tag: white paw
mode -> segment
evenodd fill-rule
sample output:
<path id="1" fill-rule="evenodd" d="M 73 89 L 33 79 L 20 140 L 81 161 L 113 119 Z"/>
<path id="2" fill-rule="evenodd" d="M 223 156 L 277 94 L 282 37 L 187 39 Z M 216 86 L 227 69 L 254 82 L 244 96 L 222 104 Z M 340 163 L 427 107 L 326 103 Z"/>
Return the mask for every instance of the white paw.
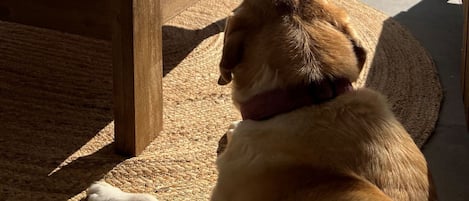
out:
<path id="1" fill-rule="evenodd" d="M 87 193 L 88 201 L 156 201 L 158 200 L 150 195 L 146 194 L 127 193 L 122 191 L 118 188 L 114 187 L 107 183 L 102 181 L 93 184 L 87 189 Z"/>
<path id="2" fill-rule="evenodd" d="M 120 189 L 116 188 L 105 182 L 97 182 L 93 184 L 87 189 L 87 191 L 88 201 L 114 201 L 123 200 L 119 198 L 122 198 L 125 193 L 120 190 Z"/>

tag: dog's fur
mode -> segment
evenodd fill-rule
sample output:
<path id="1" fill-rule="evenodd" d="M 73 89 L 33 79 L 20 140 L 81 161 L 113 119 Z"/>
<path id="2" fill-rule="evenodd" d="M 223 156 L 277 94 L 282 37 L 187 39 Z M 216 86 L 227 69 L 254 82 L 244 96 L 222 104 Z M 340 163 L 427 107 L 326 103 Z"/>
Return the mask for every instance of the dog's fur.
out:
<path id="1" fill-rule="evenodd" d="M 391 112 L 384 97 L 377 92 L 367 89 L 358 89 L 345 93 L 325 103 L 307 106 L 260 121 L 246 120 L 233 124 L 228 133 L 228 144 L 217 160 L 218 180 L 211 201 L 299 201 L 303 200 L 314 201 L 423 201 L 436 200 L 436 196 L 424 157 L 409 135 Z M 270 90 L 289 88 L 306 85 L 326 79 L 345 78 L 352 82 L 357 79 L 366 58 L 366 52 L 349 24 L 347 13 L 325 0 L 245 0 L 230 18 L 225 31 L 225 42 L 220 69 L 221 75 L 218 84 L 227 84 L 233 81 L 233 101 L 238 107 L 255 96 Z M 102 191 L 94 191 L 90 194 L 98 201 Z M 99 182 L 89 189 L 96 189 L 101 186 Z"/>
<path id="2" fill-rule="evenodd" d="M 424 157 L 407 132 L 390 111 L 385 98 L 377 92 L 367 89 L 358 89 L 339 96 L 332 100 L 322 104 L 308 106 L 261 121 L 246 120 L 239 123 L 228 134 L 228 145 L 217 161 L 219 176 L 218 182 L 212 196 L 212 201 L 287 200 L 373 200 L 418 201 L 436 200 L 436 196 Z M 225 33 L 225 44 L 220 68 L 221 74 L 219 84 L 226 84 L 233 80 L 233 101 L 238 107 L 254 96 L 273 89 L 307 85 L 324 79 L 345 78 L 352 82 L 356 80 L 365 61 L 366 53 L 348 21 L 348 17 L 345 12 L 326 0 L 245 0 L 229 20 Z"/>

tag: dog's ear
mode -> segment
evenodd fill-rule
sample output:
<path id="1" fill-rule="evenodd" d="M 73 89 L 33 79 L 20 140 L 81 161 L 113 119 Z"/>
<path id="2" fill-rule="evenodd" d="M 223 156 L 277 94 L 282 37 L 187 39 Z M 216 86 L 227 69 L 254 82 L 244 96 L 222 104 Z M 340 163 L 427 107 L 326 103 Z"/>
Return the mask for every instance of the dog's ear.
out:
<path id="1" fill-rule="evenodd" d="M 354 52 L 357 58 L 358 64 L 357 62 L 358 67 L 360 70 L 361 71 L 364 66 L 367 57 L 367 53 L 366 49 L 362 46 L 360 41 L 356 39 L 352 39 L 351 41 L 352 43 Z"/>
<path id="2" fill-rule="evenodd" d="M 345 34 L 349 36 L 348 37 L 350 40 L 353 46 L 353 50 L 357 59 L 357 65 L 360 71 L 361 71 L 364 66 L 365 63 L 367 58 L 367 52 L 365 48 L 362 45 L 361 41 L 357 35 L 354 29 L 347 23 L 345 26 L 344 31 Z"/>
<path id="3" fill-rule="evenodd" d="M 224 45 L 222 53 L 222 56 L 220 64 L 220 77 L 218 81 L 218 85 L 225 85 L 231 82 L 232 78 L 232 70 L 241 62 L 243 51 L 243 44 L 245 37 L 245 33 L 242 27 L 243 26 L 241 21 L 239 17 L 233 16 L 229 16 L 226 21 L 224 41 Z"/>

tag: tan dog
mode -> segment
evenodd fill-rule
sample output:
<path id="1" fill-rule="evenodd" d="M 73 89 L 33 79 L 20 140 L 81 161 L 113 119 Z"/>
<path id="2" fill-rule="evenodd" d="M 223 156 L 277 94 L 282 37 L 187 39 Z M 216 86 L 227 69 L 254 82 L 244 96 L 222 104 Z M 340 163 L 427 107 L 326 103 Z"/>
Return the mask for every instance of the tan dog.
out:
<path id="1" fill-rule="evenodd" d="M 245 0 L 229 20 L 225 33 L 225 43 L 220 69 L 222 73 L 218 84 L 226 84 L 233 80 L 233 100 L 245 119 L 232 125 L 228 133 L 228 144 L 217 160 L 219 178 L 212 197 L 212 201 L 265 201 L 276 200 L 293 201 L 308 200 L 349 201 L 370 200 L 421 201 L 436 200 L 436 196 L 424 157 L 409 135 L 393 115 L 383 95 L 368 89 L 351 89 L 350 83 L 356 80 L 365 61 L 366 53 L 349 24 L 346 13 L 326 0 Z"/>
<path id="2" fill-rule="evenodd" d="M 220 68 L 221 72 L 219 84 L 233 83 L 233 101 L 242 113 L 244 120 L 233 124 L 228 131 L 228 143 L 217 159 L 219 176 L 211 201 L 404 201 L 432 201 L 437 199 L 424 157 L 409 135 L 391 112 L 385 99 L 379 93 L 366 89 L 352 90 L 350 83 L 356 80 L 366 58 L 366 53 L 350 26 L 345 12 L 325 0 L 245 0 L 230 19 L 225 30 L 225 44 Z M 126 201 L 135 200 L 148 201 L 156 199 L 148 195 L 126 193 L 103 182 L 97 182 L 88 189 L 88 201 Z"/>

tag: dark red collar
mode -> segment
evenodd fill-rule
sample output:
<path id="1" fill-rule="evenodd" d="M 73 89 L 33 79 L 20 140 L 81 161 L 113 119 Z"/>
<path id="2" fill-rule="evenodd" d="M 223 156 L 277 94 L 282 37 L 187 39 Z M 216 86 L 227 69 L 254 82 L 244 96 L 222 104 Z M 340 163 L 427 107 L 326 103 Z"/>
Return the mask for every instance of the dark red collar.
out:
<path id="1" fill-rule="evenodd" d="M 330 79 L 325 80 L 305 86 L 282 89 L 277 89 L 256 95 L 246 102 L 241 104 L 240 107 L 241 114 L 244 120 L 248 119 L 253 120 L 263 120 L 268 119 L 279 114 L 285 113 L 305 106 L 322 103 L 332 99 L 346 92 L 353 90 L 351 83 L 346 79 L 342 79 L 328 80 Z"/>

